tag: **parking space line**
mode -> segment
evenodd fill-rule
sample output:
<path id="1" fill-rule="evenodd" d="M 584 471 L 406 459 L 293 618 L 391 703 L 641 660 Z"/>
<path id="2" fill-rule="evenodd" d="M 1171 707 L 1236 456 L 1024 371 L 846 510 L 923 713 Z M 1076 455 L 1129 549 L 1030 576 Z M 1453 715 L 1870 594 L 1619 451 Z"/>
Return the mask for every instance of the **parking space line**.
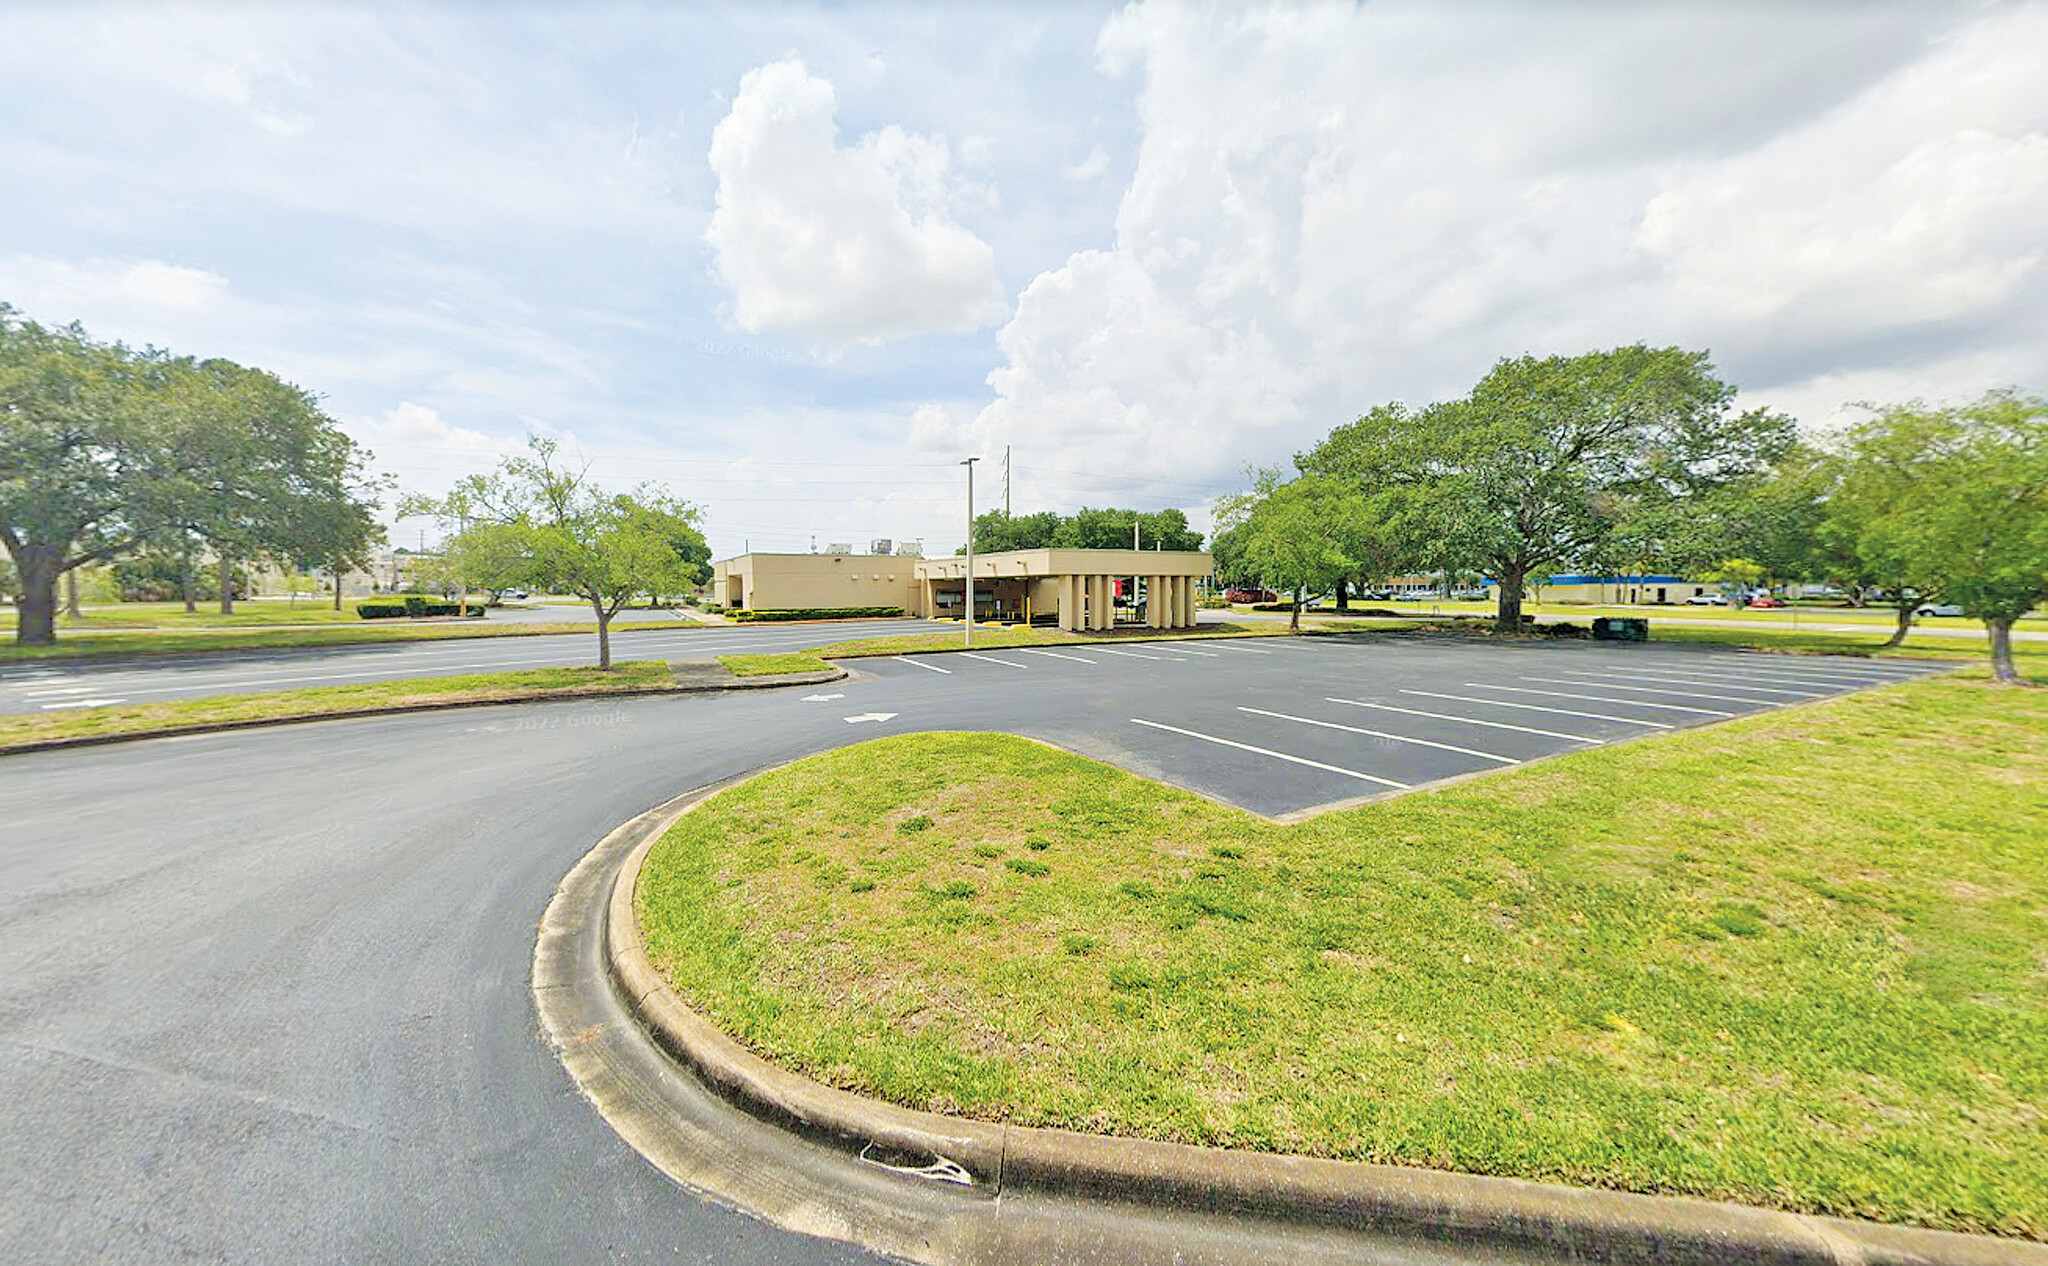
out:
<path id="1" fill-rule="evenodd" d="M 1535 711 L 1662 729 L 1675 728 L 1669 724 L 1635 718 L 1589 713 L 1559 708 L 1409 689 L 1399 691 L 1404 694 L 1467 702 L 1489 706 Z"/>
<path id="2" fill-rule="evenodd" d="M 1013 662 L 974 652 L 960 652 L 961 658 L 972 659 L 1019 669 L 1028 669 L 1028 665 Z"/>
<path id="3" fill-rule="evenodd" d="M 1429 747 L 1468 755 L 1509 765 L 1523 763 L 1518 759 L 1443 743 L 1287 714 L 1240 705 L 1237 710 L 1257 715 L 1393 741 Z"/>
<path id="4" fill-rule="evenodd" d="M 1178 643 L 1169 645 L 1161 645 L 1151 644 L 1153 649 L 1166 651 L 1173 654 L 1180 654 L 1204 657 L 1219 657 L 1212 651 L 1193 649 Z"/>
<path id="5" fill-rule="evenodd" d="M 1195 739 L 1262 755 L 1284 761 L 1398 789 L 1407 789 L 1411 785 L 1373 775 L 1219 737 L 1139 718 L 1131 718 L 1132 723 L 1178 734 Z"/>
<path id="6" fill-rule="evenodd" d="M 1231 642 L 1222 640 L 1214 640 L 1210 644 L 1221 650 L 1227 650 L 1238 653 L 1244 653 L 1264 655 L 1273 653 L 1267 649 L 1238 646 Z"/>
<path id="7" fill-rule="evenodd" d="M 1461 683 L 1467 688 L 1493 689 L 1542 696 L 1603 703 L 1627 703 L 1631 706 L 1646 707 L 1724 717 L 1732 717 L 1741 714 L 1720 710 L 1596 696 L 1590 696 L 1487 683 L 1469 683 Z"/>
<path id="8" fill-rule="evenodd" d="M 1033 648 L 1019 648 L 1020 653 L 1027 653 L 1073 661 L 1093 665 L 1098 663 L 1098 661 L 1075 655 Z"/>
<path id="9" fill-rule="evenodd" d="M 1094 650 L 1100 653 L 1153 660 L 1166 660 L 1170 661 L 1172 657 L 1122 650 L 1106 647 L 1095 647 Z"/>
<path id="10" fill-rule="evenodd" d="M 1760 663 L 1764 656 L 1749 657 L 1750 671 L 1777 677 L 1809 681 L 1827 681 L 1844 679 L 1886 681 L 1911 680 L 1926 674 L 1924 670 L 1899 670 L 1840 666 L 1829 664 L 1806 665 L 1782 662 L 1794 657 L 1779 655 L 1767 657 L 1773 661 L 1766 666 Z"/>
<path id="11" fill-rule="evenodd" d="M 1586 681 L 1529 676 L 1521 676 L 1517 680 L 1579 686 L 1602 685 L 1612 689 L 1698 699 L 1724 699 L 1767 706 L 1784 706 L 1784 700 L 1744 699 L 1736 697 L 1739 687 L 1720 688 L 1709 685 L 1695 685 L 1693 689 L 1683 691 L 1635 685 L 1620 681 Z"/>
<path id="12" fill-rule="evenodd" d="M 897 662 L 905 663 L 939 673 L 950 675 L 953 670 L 904 657 L 891 657 Z"/>
<path id="13" fill-rule="evenodd" d="M 1791 695 L 1809 698 L 1829 697 L 1835 691 L 1750 685 L 1745 678 L 1689 673 L 1679 677 L 1610 671 L 1563 669 L 1574 677 L 1591 677 L 1597 681 L 1631 677 L 1674 685 L 1724 686 L 1753 693 Z"/>
<path id="14" fill-rule="evenodd" d="M 1455 722 L 1461 724 L 1494 728 L 1588 744 L 1599 744 L 1599 739 L 1498 722 L 1400 707 L 1393 705 L 1326 696 L 1325 701 L 1354 707 L 1383 710 L 1403 714 Z"/>

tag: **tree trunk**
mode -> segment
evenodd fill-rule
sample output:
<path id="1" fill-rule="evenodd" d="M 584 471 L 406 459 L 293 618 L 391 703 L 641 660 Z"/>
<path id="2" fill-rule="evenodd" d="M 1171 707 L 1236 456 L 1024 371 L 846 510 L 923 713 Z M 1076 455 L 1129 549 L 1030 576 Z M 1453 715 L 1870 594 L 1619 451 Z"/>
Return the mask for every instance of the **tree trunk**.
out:
<path id="1" fill-rule="evenodd" d="M 1291 635 L 1298 635 L 1300 631 L 1300 619 L 1303 602 L 1303 591 L 1299 587 L 1293 591 L 1289 630 Z"/>
<path id="2" fill-rule="evenodd" d="M 1497 628 L 1502 631 L 1520 631 L 1522 624 L 1522 606 L 1527 573 L 1526 568 L 1519 563 L 1503 569 L 1500 579 L 1500 590 L 1497 600 Z"/>
<path id="3" fill-rule="evenodd" d="M 593 608 L 597 620 L 599 644 L 599 658 L 598 667 L 600 671 L 609 671 L 611 667 L 611 651 L 609 641 L 609 626 L 613 613 L 600 601 L 593 601 Z"/>
<path id="4" fill-rule="evenodd" d="M 234 615 L 233 574 L 233 566 L 231 558 L 224 552 L 219 555 L 219 575 L 220 591 L 219 610 L 222 615 Z"/>
<path id="5" fill-rule="evenodd" d="M 185 613 L 197 613 L 195 563 L 193 551 L 188 547 L 181 555 L 180 584 Z"/>
<path id="6" fill-rule="evenodd" d="M 1897 608 L 1897 623 L 1891 637 L 1882 645 L 1886 648 L 1895 647 L 1903 643 L 1912 626 L 1918 602 L 1908 605 L 1903 605 Z"/>
<path id="7" fill-rule="evenodd" d="M 82 616 L 76 569 L 66 569 L 65 576 L 66 587 L 65 614 L 75 620 Z"/>
<path id="8" fill-rule="evenodd" d="M 338 563 L 331 568 L 333 575 L 333 609 L 338 612 L 342 609 L 342 572 Z"/>
<path id="9" fill-rule="evenodd" d="M 25 545 L 15 557 L 20 586 L 17 611 L 17 645 L 46 646 L 55 644 L 55 618 L 57 610 L 57 580 L 62 551 L 47 546 Z"/>
<path id="10" fill-rule="evenodd" d="M 2017 672 L 2013 657 L 2011 641 L 2012 619 L 1987 619 L 1985 623 L 1989 634 L 1993 678 L 2002 684 L 2022 684 L 2022 679 Z"/>
<path id="11" fill-rule="evenodd" d="M 1347 582 L 1340 580 L 1336 584 L 1335 597 L 1336 609 L 1341 612 L 1349 610 L 1349 588 Z"/>

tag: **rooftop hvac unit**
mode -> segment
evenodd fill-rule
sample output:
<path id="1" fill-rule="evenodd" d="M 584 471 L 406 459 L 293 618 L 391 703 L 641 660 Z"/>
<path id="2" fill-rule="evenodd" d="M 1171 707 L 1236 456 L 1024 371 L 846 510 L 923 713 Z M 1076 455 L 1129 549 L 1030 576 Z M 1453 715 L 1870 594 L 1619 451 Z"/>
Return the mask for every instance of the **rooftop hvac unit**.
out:
<path id="1" fill-rule="evenodd" d="M 922 540 L 902 542 L 898 544 L 895 551 L 898 556 L 922 557 Z"/>
<path id="2" fill-rule="evenodd" d="M 888 555 L 892 553 L 893 541 L 889 538 L 874 538 L 870 545 L 870 555 Z"/>
<path id="3" fill-rule="evenodd" d="M 826 554 L 846 555 L 854 553 L 851 543 L 835 542 L 827 545 Z"/>

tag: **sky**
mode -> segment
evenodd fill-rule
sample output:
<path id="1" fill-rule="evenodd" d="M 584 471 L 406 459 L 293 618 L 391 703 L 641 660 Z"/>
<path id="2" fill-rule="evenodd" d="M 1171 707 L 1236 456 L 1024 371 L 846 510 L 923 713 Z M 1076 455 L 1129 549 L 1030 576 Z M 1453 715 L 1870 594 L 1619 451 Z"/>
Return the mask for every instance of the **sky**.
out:
<path id="1" fill-rule="evenodd" d="M 2001 386 L 2048 390 L 2048 4 L 1883 2 L 1137 4 L 134 4 L 1 2 L 0 300 L 45 323 L 81 321 L 94 336 L 265 367 L 309 390 L 405 492 L 437 493 L 545 435 L 610 488 L 653 482 L 699 507 L 715 556 L 895 540 L 950 554 L 964 537 L 968 456 L 979 511 L 1003 505 L 1005 451 L 1013 511 L 1181 507 L 1206 528 L 1211 502 L 1377 404 L 1456 398 L 1500 359 L 1645 343 L 1707 350 L 1746 406 L 1772 406 L 1819 434 L 1853 419 L 1857 402 L 1962 401 Z M 393 542 L 432 544 L 437 526 L 405 519 Z"/>

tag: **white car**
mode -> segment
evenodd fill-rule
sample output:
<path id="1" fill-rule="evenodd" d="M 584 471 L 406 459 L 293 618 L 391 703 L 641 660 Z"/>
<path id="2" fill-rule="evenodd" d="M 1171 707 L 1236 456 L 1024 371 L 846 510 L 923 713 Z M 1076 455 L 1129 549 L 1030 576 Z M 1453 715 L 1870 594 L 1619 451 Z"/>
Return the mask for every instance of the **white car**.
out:
<path id="1" fill-rule="evenodd" d="M 1726 605 L 1727 600 L 1724 596 L 1713 594 L 1699 594 L 1689 597 L 1685 601 L 1686 605 Z"/>
<path id="2" fill-rule="evenodd" d="M 1923 618 L 1935 616 L 1956 617 L 1961 616 L 1963 612 L 1959 605 L 1951 603 L 1924 605 L 1916 609 L 1916 615 Z"/>

